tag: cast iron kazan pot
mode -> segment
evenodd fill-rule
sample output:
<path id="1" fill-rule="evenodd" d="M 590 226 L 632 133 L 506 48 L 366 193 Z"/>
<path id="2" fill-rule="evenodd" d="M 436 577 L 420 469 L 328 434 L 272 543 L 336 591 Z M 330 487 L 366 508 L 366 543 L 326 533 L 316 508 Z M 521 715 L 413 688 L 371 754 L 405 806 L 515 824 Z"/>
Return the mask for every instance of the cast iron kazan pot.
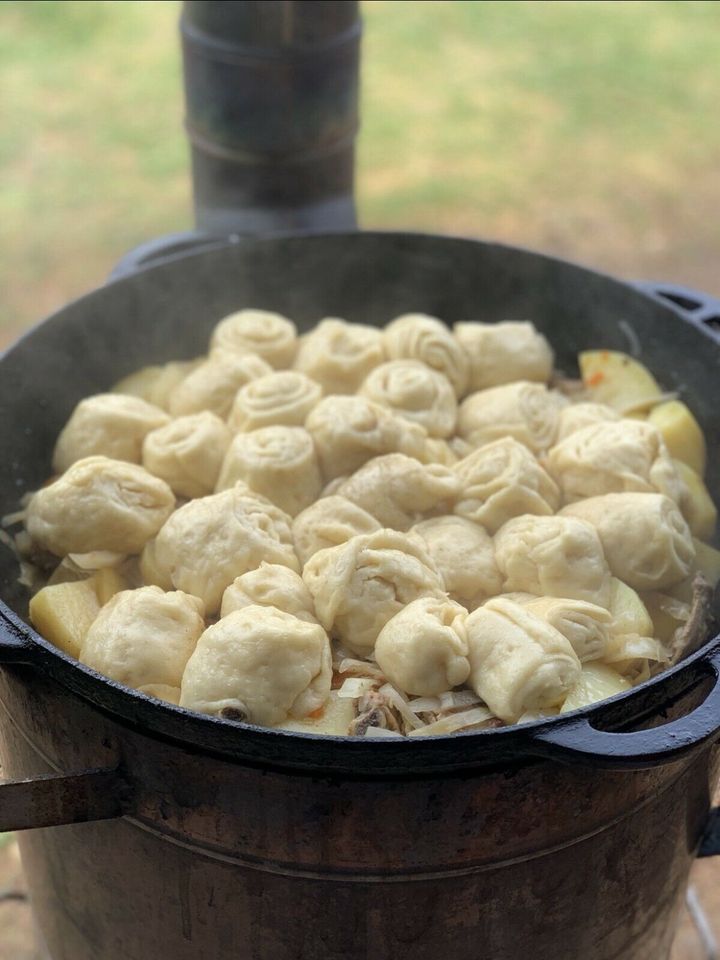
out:
<path id="1" fill-rule="evenodd" d="M 518 727 L 402 741 L 323 737 L 281 732 L 195 715 L 124 688 L 57 652 L 25 623 L 27 602 L 11 552 L 2 551 L 0 569 L 0 731 L 3 771 L 17 782 L 0 784 L 0 829 L 26 829 L 19 839 L 36 917 L 52 960 L 388 960 L 392 958 L 475 960 L 660 960 L 667 957 L 691 863 L 698 852 L 717 852 L 710 801 L 720 758 L 720 639 L 711 639 L 683 662 L 633 690 L 583 711 Z M 588 270 L 526 251 L 466 240 L 407 234 L 341 233 L 225 243 L 135 272 L 65 307 L 15 345 L 0 362 L 1 438 L 0 507 L 6 513 L 49 475 L 52 443 L 77 401 L 141 366 L 203 353 L 214 322 L 235 309 L 251 306 L 281 311 L 306 329 L 325 314 L 378 325 L 405 311 L 423 311 L 448 320 L 531 317 L 557 348 L 559 366 L 571 373 L 576 352 L 587 347 L 634 348 L 667 388 L 682 390 L 716 451 L 720 435 L 717 377 L 720 346 L 711 333 L 652 296 Z M 720 460 L 711 456 L 709 487 L 720 496 Z"/>

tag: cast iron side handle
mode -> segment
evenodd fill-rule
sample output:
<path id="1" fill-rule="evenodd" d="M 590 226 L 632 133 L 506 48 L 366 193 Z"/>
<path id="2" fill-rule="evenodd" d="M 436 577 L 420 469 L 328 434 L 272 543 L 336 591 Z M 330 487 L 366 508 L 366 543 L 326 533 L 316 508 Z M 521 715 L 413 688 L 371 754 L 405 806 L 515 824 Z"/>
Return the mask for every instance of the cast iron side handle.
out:
<path id="1" fill-rule="evenodd" d="M 671 303 L 693 323 L 711 332 L 716 338 L 720 338 L 720 298 L 681 285 L 652 281 L 635 281 L 634 285 L 643 292 Z"/>
<path id="2" fill-rule="evenodd" d="M 118 818 L 122 816 L 130 791 L 117 769 L 95 769 L 67 775 L 43 775 L 24 780 L 0 781 L 0 832 L 15 831 Z"/>
<path id="3" fill-rule="evenodd" d="M 542 747 L 540 752 L 559 761 L 585 763 L 598 767 L 640 769 L 667 763 L 683 757 L 704 743 L 720 738 L 720 647 L 709 656 L 698 663 L 702 676 L 713 678 L 713 685 L 701 704 L 685 716 L 658 727 L 631 732 L 609 732 L 596 729 L 587 718 L 580 716 L 576 718 L 568 717 L 564 724 L 538 731 L 533 737 L 533 745 Z"/>

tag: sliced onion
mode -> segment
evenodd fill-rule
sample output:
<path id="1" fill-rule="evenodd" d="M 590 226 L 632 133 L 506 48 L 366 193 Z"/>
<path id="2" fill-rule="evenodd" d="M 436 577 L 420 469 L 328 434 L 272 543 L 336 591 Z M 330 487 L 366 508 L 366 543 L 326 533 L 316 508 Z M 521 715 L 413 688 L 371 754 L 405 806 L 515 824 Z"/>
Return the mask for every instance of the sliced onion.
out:
<path id="1" fill-rule="evenodd" d="M 125 554 L 102 550 L 98 550 L 82 554 L 80 553 L 69 553 L 67 559 L 79 569 L 93 571 L 115 566 L 125 560 L 126 556 Z"/>
<path id="2" fill-rule="evenodd" d="M 647 660 L 657 662 L 668 660 L 668 654 L 664 646 L 659 640 L 649 637 L 643 637 L 633 634 L 628 635 L 617 639 L 620 641 L 614 648 L 611 654 L 604 658 L 605 662 L 614 664 L 631 660 Z"/>
<path id="3" fill-rule="evenodd" d="M 384 682 L 386 678 L 378 666 L 369 662 L 351 658 L 344 658 L 338 666 L 337 671 L 341 674 L 350 674 L 354 676 L 364 677 L 368 677 L 378 681 Z"/>
<path id="4" fill-rule="evenodd" d="M 4 527 L 11 526 L 24 521 L 27 512 L 23 509 L 3 516 L 0 520 L 0 524 Z"/>
<path id="5" fill-rule="evenodd" d="M 378 691 L 380 695 L 384 697 L 387 702 L 398 711 L 405 722 L 411 728 L 416 729 L 422 727 L 423 723 L 418 718 L 411 710 L 407 699 L 395 687 L 386 682 Z"/>
<path id="6" fill-rule="evenodd" d="M 376 681 L 370 678 L 349 677 L 343 681 L 342 685 L 337 691 L 338 698 L 357 699 L 368 693 L 375 685 Z"/>
<path id="7" fill-rule="evenodd" d="M 452 714 L 439 720 L 409 732 L 407 736 L 425 736 L 447 734 L 451 733 L 480 724 L 495 717 L 487 707 L 477 707 L 460 713 Z"/>
<path id="8" fill-rule="evenodd" d="M 419 697 L 409 701 L 408 705 L 411 712 L 415 714 L 428 712 L 437 713 L 441 708 L 441 701 L 439 697 Z"/>
<path id="9" fill-rule="evenodd" d="M 467 708 L 483 702 L 481 698 L 473 691 L 467 690 L 448 691 L 440 695 L 441 711 L 448 712 L 460 708 Z"/>

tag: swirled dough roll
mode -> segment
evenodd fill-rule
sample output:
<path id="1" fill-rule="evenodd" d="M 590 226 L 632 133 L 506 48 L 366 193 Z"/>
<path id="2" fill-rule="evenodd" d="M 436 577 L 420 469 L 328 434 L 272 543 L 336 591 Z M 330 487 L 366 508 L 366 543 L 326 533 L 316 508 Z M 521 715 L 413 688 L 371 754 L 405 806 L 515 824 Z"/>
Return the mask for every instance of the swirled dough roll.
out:
<path id="1" fill-rule="evenodd" d="M 528 611 L 544 620 L 561 633 L 569 642 L 581 662 L 602 659 L 607 649 L 612 616 L 606 608 L 579 600 L 549 597 L 535 597 L 519 601 Z"/>
<path id="2" fill-rule="evenodd" d="M 234 611 L 253 605 L 275 607 L 300 619 L 313 623 L 317 622 L 314 612 L 313 599 L 300 575 L 286 566 L 262 562 L 257 569 L 250 571 L 235 579 L 224 591 L 221 608 L 221 618 Z"/>
<path id="3" fill-rule="evenodd" d="M 369 461 L 361 467 L 338 488 L 337 493 L 359 506 L 376 518 L 381 526 L 405 531 L 429 512 L 447 513 L 452 507 L 460 486 L 458 479 L 450 469 L 437 464 L 426 465 L 413 458 L 397 453 L 377 457 Z"/>
<path id="4" fill-rule="evenodd" d="M 184 361 L 173 361 L 160 365 L 153 365 L 142 368 L 123 378 L 112 387 L 112 393 L 124 394 L 138 397 L 167 411 L 170 394 L 179 383 L 202 362 L 204 357 L 192 360 Z"/>
<path id="5" fill-rule="evenodd" d="M 419 425 L 402 419 L 387 409 L 363 397 L 355 396 L 330 396 L 324 398 L 310 413 L 306 422 L 306 428 L 313 436 L 324 479 L 328 481 L 340 476 L 352 473 L 373 457 L 394 452 L 400 452 L 420 459 L 424 453 L 427 436 L 425 429 Z"/>
<path id="6" fill-rule="evenodd" d="M 423 596 L 445 598 L 444 585 L 429 556 L 416 540 L 396 531 L 384 529 L 371 534 L 355 536 L 343 544 L 320 551 L 311 557 L 304 567 L 303 578 L 314 600 L 317 617 L 325 629 L 351 650 L 364 656 L 372 652 L 377 636 L 387 621 L 413 600 Z"/>
<path id="7" fill-rule="evenodd" d="M 482 446 L 463 459 L 453 469 L 463 486 L 455 507 L 455 513 L 482 525 L 493 534 L 508 520 L 524 514 L 551 515 L 560 507 L 560 492 L 558 487 L 529 450 L 515 439 L 507 437 Z"/>
<path id="8" fill-rule="evenodd" d="M 321 498 L 297 515 L 293 521 L 292 530 L 297 554 L 303 566 L 311 556 L 321 550 L 344 543 L 358 534 L 368 534 L 381 529 L 381 524 L 365 510 L 340 495 L 332 495 Z"/>
<path id="9" fill-rule="evenodd" d="M 568 402 L 560 394 L 547 389 L 545 385 L 526 381 L 517 381 L 507 384 L 473 393 L 462 402 L 459 409 L 457 430 L 460 436 L 477 447 L 508 436 L 512 437 L 537 454 L 545 451 L 553 445 L 557 432 L 559 412 Z"/>
<path id="10" fill-rule="evenodd" d="M 469 359 L 470 371 L 469 390 L 475 391 L 519 380 L 546 382 L 550 379 L 554 359 L 553 352 L 547 340 L 531 322 L 515 321 L 504 321 L 495 323 L 467 322 L 454 323 L 453 329 L 454 335 Z"/>
<path id="11" fill-rule="evenodd" d="M 348 322 L 335 318 L 326 318 L 319 322 L 316 327 L 301 337 L 294 367 L 320 384 L 325 395 L 350 394 L 355 392 L 371 370 L 386 359 L 381 331 L 369 325 Z"/>
<path id="12" fill-rule="evenodd" d="M 537 596 L 570 598 L 607 607 L 610 594 L 610 575 L 600 538 L 594 526 L 573 516 L 553 516 L 549 517 L 521 516 L 507 522 L 495 536 L 495 559 L 504 578 L 504 590 L 532 593 Z"/>
<path id="13" fill-rule="evenodd" d="M 179 686 L 187 662 L 205 628 L 203 602 L 196 597 L 179 591 L 166 593 L 156 585 L 118 592 L 101 610 L 87 634 L 81 648 L 80 660 L 93 669 L 130 687 L 154 685 Z"/>
<path id="14" fill-rule="evenodd" d="M 175 505 L 175 498 L 169 486 L 138 465 L 94 455 L 76 462 L 56 481 L 35 493 L 29 504 L 26 517 L 26 528 L 34 543 L 58 556 L 65 556 L 70 553 L 88 553 L 99 550 L 125 554 L 139 553 L 147 541 L 155 535 L 171 514 Z"/>
<path id="15" fill-rule="evenodd" d="M 323 484 L 312 438 L 303 427 L 272 426 L 246 433 L 237 434 L 230 445 L 223 464 L 217 486 L 218 490 L 228 489 L 239 480 L 244 481 L 251 489 L 266 497 L 292 517 L 315 501 L 320 495 Z"/>
<path id="16" fill-rule="evenodd" d="M 289 319 L 277 313 L 256 309 L 243 309 L 224 318 L 214 328 L 210 342 L 210 350 L 219 349 L 239 355 L 251 354 L 260 357 L 273 368 L 280 369 L 291 366 L 297 349 L 297 329 Z"/>
<path id="17" fill-rule="evenodd" d="M 327 635 L 320 625 L 299 619 L 274 607 L 251 605 L 232 612 L 207 629 L 201 636 L 185 670 L 182 681 L 180 706 L 203 713 L 268 726 L 280 724 L 289 717 L 302 718 L 322 706 L 329 697 L 332 671 L 330 645 Z"/>
<path id="18" fill-rule="evenodd" d="M 424 520 L 410 528 L 410 535 L 420 537 L 435 566 L 441 574 L 445 587 L 451 598 L 469 609 L 473 609 L 488 598 L 497 595 L 502 588 L 502 579 L 495 560 L 493 540 L 483 527 L 462 517 L 447 515 Z"/>
<path id="19" fill-rule="evenodd" d="M 437 438 L 430 438 L 426 441 L 422 456 L 418 458 L 425 464 L 440 464 L 444 466 L 451 467 L 455 465 L 459 459 L 451 445 L 445 440 Z"/>
<path id="20" fill-rule="evenodd" d="M 578 430 L 552 448 L 547 457 L 548 470 L 561 487 L 567 502 L 615 492 L 661 492 L 678 501 L 682 491 L 679 477 L 659 431 L 648 422 L 622 418 L 616 422 L 599 423 Z"/>
<path id="21" fill-rule="evenodd" d="M 581 664 L 567 639 L 551 625 L 519 604 L 497 597 L 468 615 L 465 623 L 471 672 L 470 685 L 496 715 L 510 724 L 526 713 L 550 708 L 561 703 L 580 676 Z"/>
<path id="22" fill-rule="evenodd" d="M 262 561 L 281 564 L 299 572 L 299 566 L 292 544 L 290 517 L 267 499 L 239 484 L 229 490 L 191 501 L 176 511 L 163 526 L 152 545 L 152 563 L 158 577 L 170 582 L 176 588 L 202 598 L 209 616 L 219 609 L 223 592 L 235 578 L 259 566 Z"/>
<path id="23" fill-rule="evenodd" d="M 465 682 L 469 675 L 468 647 L 464 627 L 467 611 L 460 605 L 450 600 L 431 597 L 415 599 L 387 622 L 378 636 L 375 646 L 375 657 L 382 671 L 390 681 L 406 693 L 422 696 L 435 696 Z"/>
<path id="24" fill-rule="evenodd" d="M 658 493 L 612 493 L 579 501 L 562 509 L 562 515 L 569 518 L 579 518 L 595 527 L 601 540 L 607 561 L 614 576 L 637 590 L 660 590 L 673 586 L 688 576 L 695 556 L 695 549 L 690 531 L 677 505 L 670 498 Z"/>
<path id="25" fill-rule="evenodd" d="M 214 490 L 224 458 L 232 438 L 230 430 L 218 416 L 207 410 L 199 413 L 177 418 L 166 425 L 150 432 L 146 437 L 143 446 L 143 465 L 151 473 L 167 482 L 178 497 L 194 498 L 205 496 Z"/>
<path id="26" fill-rule="evenodd" d="M 53 457 L 53 468 L 56 473 L 62 473 L 79 460 L 92 456 L 100 456 L 140 464 L 144 437 L 151 431 L 168 423 L 170 418 L 163 410 L 138 398 L 120 394 L 108 393 L 91 396 L 79 402 L 57 440 Z"/>
<path id="27" fill-rule="evenodd" d="M 467 388 L 469 376 L 469 363 L 464 350 L 446 325 L 436 318 L 422 314 L 406 314 L 396 318 L 387 325 L 384 331 L 384 343 L 388 356 L 391 360 L 412 359 L 420 361 L 444 375 L 451 383 L 457 397 L 463 396 Z"/>
<path id="28" fill-rule="evenodd" d="M 394 360 L 377 367 L 366 377 L 358 393 L 388 408 L 400 416 L 422 425 L 431 437 L 449 438 L 454 432 L 457 416 L 457 403 L 453 386 L 445 375 L 417 360 Z"/>
<path id="29" fill-rule="evenodd" d="M 209 410 L 224 420 L 229 414 L 238 390 L 252 380 L 270 374 L 273 370 L 265 361 L 255 354 L 237 354 L 230 351 L 217 349 L 212 351 L 209 357 L 192 370 L 171 392 L 168 399 L 168 408 L 173 416 L 180 416 Z"/>
<path id="30" fill-rule="evenodd" d="M 587 402 L 572 403 L 562 409 L 559 414 L 557 441 L 559 443 L 583 428 L 603 423 L 620 421 L 620 414 L 611 407 L 604 404 Z"/>
<path id="31" fill-rule="evenodd" d="M 236 432 L 247 432 L 273 425 L 302 426 L 311 410 L 321 399 L 322 387 L 299 371 L 283 370 L 252 380 L 240 389 L 236 396 L 228 422 L 229 427 Z"/>

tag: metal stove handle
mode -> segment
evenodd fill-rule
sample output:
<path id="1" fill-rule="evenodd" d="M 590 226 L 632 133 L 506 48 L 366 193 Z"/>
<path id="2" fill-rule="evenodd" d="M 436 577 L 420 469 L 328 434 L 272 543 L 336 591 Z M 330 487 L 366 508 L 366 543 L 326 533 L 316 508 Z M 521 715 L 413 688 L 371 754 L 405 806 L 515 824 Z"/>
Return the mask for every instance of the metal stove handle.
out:
<path id="1" fill-rule="evenodd" d="M 720 738 L 720 644 L 710 655 L 697 661 L 698 681 L 712 677 L 713 683 L 702 703 L 685 716 L 660 726 L 631 732 L 610 732 L 597 729 L 586 717 L 569 718 L 562 724 L 539 730 L 533 737 L 533 748 L 540 748 L 537 752 L 565 762 L 587 763 L 595 767 L 640 769 L 663 764 L 683 757 L 701 745 Z"/>
<path id="2" fill-rule="evenodd" d="M 683 286 L 675 284 L 651 281 L 637 281 L 633 284 L 640 290 L 656 299 L 670 303 L 690 321 L 706 330 L 720 340 L 720 298 Z"/>

